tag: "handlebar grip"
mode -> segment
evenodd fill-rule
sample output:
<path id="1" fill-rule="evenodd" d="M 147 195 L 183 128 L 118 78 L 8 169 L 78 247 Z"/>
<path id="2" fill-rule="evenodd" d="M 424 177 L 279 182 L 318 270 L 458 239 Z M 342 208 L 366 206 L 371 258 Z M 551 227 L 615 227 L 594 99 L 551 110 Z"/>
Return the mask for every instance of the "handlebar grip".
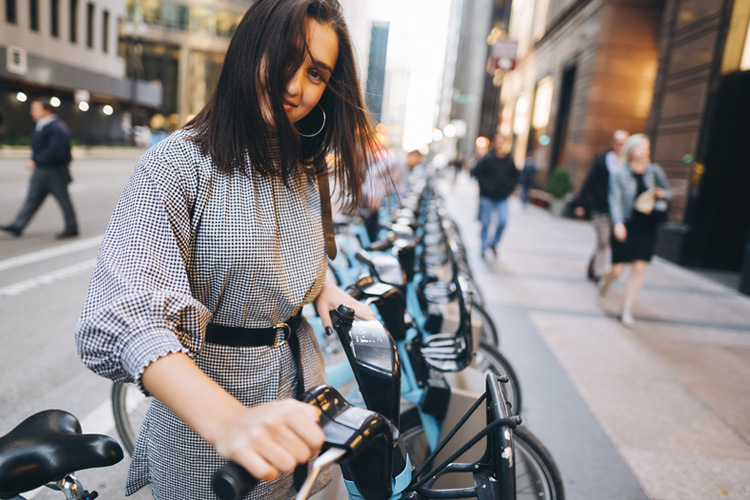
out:
<path id="1" fill-rule="evenodd" d="M 258 484 L 259 480 L 254 477 L 241 466 L 233 462 L 230 462 L 216 471 L 212 479 L 212 486 L 214 493 L 218 496 L 220 500 L 241 500 Z"/>
<path id="2" fill-rule="evenodd" d="M 368 246 L 367 251 L 382 251 L 388 249 L 392 244 L 392 240 L 387 238 L 385 239 L 377 240 L 373 242 Z"/>

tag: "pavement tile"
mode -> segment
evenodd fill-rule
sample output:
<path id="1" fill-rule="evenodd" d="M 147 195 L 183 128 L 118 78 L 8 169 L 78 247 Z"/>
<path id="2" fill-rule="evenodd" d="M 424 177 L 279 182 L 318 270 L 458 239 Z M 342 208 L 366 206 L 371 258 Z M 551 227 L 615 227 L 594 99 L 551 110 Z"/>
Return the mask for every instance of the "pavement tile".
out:
<path id="1" fill-rule="evenodd" d="M 652 500 L 709 500 L 746 499 L 750 498 L 750 460 L 721 459 L 694 454 L 690 455 L 649 450 L 621 446 L 620 451 Z"/>
<path id="2" fill-rule="evenodd" d="M 558 314 L 532 313 L 530 317 L 546 341 L 568 372 L 583 373 L 587 376 L 606 374 L 608 376 L 620 376 L 626 379 L 644 382 L 653 379 L 669 379 L 673 377 L 672 373 L 656 361 L 651 354 L 623 334 L 622 327 L 610 318 L 583 318 Z"/>
<path id="3" fill-rule="evenodd" d="M 745 385 L 740 387 L 714 383 L 695 383 L 690 386 L 690 390 L 718 415 L 722 418 L 724 422 L 738 433 L 746 442 L 750 444 L 750 420 L 748 416 L 750 412 L 750 386 Z"/>

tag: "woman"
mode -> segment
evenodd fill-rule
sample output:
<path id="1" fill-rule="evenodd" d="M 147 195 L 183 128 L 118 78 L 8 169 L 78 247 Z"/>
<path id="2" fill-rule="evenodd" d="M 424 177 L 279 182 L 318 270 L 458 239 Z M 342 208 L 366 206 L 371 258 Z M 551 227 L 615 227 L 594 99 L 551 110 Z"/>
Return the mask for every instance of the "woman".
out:
<path id="1" fill-rule="evenodd" d="M 291 473 L 317 453 L 323 441 L 318 409 L 291 399 L 304 390 L 324 382 L 321 353 L 310 326 L 298 313 L 304 304 L 314 301 L 326 327 L 330 328 L 330 309 L 348 302 L 359 317 L 372 319 L 372 312 L 325 279 L 327 260 L 320 212 L 328 201 L 326 187 L 318 191 L 316 171 L 328 152 L 336 152 L 333 174 L 350 209 L 361 203 L 361 186 L 370 160 L 366 142 L 373 132 L 362 103 L 350 39 L 336 0 L 257 0 L 247 12 L 231 40 L 217 87 L 208 104 L 190 123 L 147 152 L 136 167 L 109 223 L 76 334 L 80 357 L 93 371 L 117 381 L 133 381 L 156 398 L 146 416 L 132 459 L 125 491 L 129 495 L 150 482 L 155 499 L 211 498 L 210 477 L 229 458 L 265 482 L 255 488 L 252 498 L 289 498 L 303 475 Z"/>
<path id="2" fill-rule="evenodd" d="M 626 287 L 620 319 L 623 325 L 629 328 L 634 326 L 632 308 L 643 281 L 644 272 L 654 253 L 657 223 L 652 216 L 634 210 L 635 201 L 640 194 L 652 188 L 655 197 L 669 199 L 671 195 L 666 177 L 660 166 L 650 162 L 650 141 L 644 134 L 633 134 L 625 143 L 623 152 L 625 163 L 610 179 L 609 201 L 613 232 L 611 240 L 613 266 L 600 283 L 600 295 L 604 295 L 612 281 L 620 276 L 628 262 L 632 266 Z"/>

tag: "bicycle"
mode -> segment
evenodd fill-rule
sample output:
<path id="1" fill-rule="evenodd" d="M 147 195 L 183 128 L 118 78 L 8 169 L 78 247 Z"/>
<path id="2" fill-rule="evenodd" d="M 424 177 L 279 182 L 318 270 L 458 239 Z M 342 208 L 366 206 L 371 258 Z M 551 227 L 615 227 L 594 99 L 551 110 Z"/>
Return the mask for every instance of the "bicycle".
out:
<path id="1" fill-rule="evenodd" d="M 116 441 L 108 436 L 93 434 L 83 434 L 80 424 L 76 417 L 69 413 L 61 410 L 46 410 L 30 416 L 5 435 L 0 438 L 0 499 L 26 500 L 21 494 L 44 486 L 62 492 L 67 500 L 94 500 L 98 495 L 97 491 L 88 492 L 74 476 L 75 471 L 110 466 L 119 462 L 124 457 L 122 449 Z"/>
<path id="2" fill-rule="evenodd" d="M 470 496 L 482 499 L 548 498 L 564 500 L 564 491 L 559 473 L 548 451 L 531 433 L 519 426 L 522 418 L 510 415 L 501 384 L 490 372 L 485 377 L 485 393 L 476 400 L 459 422 L 424 459 L 417 458 L 410 447 L 422 426 L 401 414 L 401 376 L 412 379 L 406 363 L 391 337 L 378 321 L 354 321 L 352 310 L 342 305 L 334 313 L 334 325 L 355 375 L 368 411 L 352 406 L 334 389 L 328 386 L 316 388 L 305 400 L 317 403 L 323 412 L 322 424 L 326 439 L 324 451 L 316 461 L 312 475 L 300 490 L 300 499 L 305 497 L 319 468 L 336 461 L 340 463 L 348 492 L 352 499 L 466 498 Z M 213 480 L 214 490 L 222 500 L 238 500 L 258 482 L 236 464 L 229 463 L 218 471 Z M 486 425 L 449 456 L 433 467 L 441 452 L 483 402 L 486 409 Z M 479 459 L 465 463 L 455 463 L 457 459 L 487 435 L 484 451 Z M 436 487 L 437 480 L 455 474 L 471 475 L 473 486 L 451 485 Z"/>

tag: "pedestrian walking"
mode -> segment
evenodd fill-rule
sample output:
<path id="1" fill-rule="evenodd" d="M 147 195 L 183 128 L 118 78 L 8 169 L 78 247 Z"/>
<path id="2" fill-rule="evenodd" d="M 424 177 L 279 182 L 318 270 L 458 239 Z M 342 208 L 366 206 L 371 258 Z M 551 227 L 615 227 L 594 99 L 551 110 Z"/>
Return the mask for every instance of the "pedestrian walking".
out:
<path id="1" fill-rule="evenodd" d="M 610 239 L 611 235 L 611 223 L 609 209 L 609 194 L 610 178 L 623 166 L 623 151 L 624 145 L 629 136 L 628 132 L 621 130 L 616 130 L 611 137 L 611 150 L 596 157 L 589 170 L 588 174 L 576 200 L 575 215 L 581 219 L 587 215 L 591 218 L 596 236 L 596 246 L 587 268 L 587 278 L 596 284 L 609 270 L 611 261 Z"/>
<path id="2" fill-rule="evenodd" d="M 620 318 L 623 325 L 630 328 L 635 324 L 632 309 L 637 295 L 642 285 L 645 270 L 653 255 L 655 247 L 657 226 L 661 218 L 654 209 L 654 200 L 670 200 L 671 194 L 665 174 L 659 165 L 650 161 L 650 141 L 644 134 L 635 134 L 627 139 L 623 153 L 626 165 L 613 175 L 609 193 L 610 213 L 613 227 L 611 243 L 612 247 L 612 267 L 600 282 L 600 295 L 605 295 L 611 282 L 621 275 L 626 265 L 630 263 L 630 272 L 626 286 Z M 652 202 L 647 214 L 638 206 L 641 200 L 647 198 L 650 194 Z"/>
<path id="3" fill-rule="evenodd" d="M 79 354 L 85 364 L 99 374 L 117 381 L 131 381 L 154 397 L 135 446 L 126 486 L 127 496 L 150 483 L 156 500 L 212 499 L 211 475 L 230 459 L 264 481 L 254 488 L 250 499 L 290 498 L 304 477 L 308 460 L 320 450 L 324 437 L 318 422 L 320 411 L 293 398 L 324 381 L 322 354 L 311 327 L 300 313 L 303 305 L 314 301 L 326 331 L 332 331 L 329 311 L 346 302 L 359 318 L 374 319 L 373 312 L 326 279 L 327 259 L 335 257 L 326 158 L 335 151 L 331 173 L 343 192 L 343 205 L 351 214 L 362 202 L 362 182 L 372 161 L 367 141 L 374 133 L 361 94 L 352 46 L 341 8 L 335 0 L 257 0 L 245 13 L 230 42 L 216 89 L 202 111 L 184 127 L 148 150 L 137 164 L 108 225 L 76 333 Z"/>
<path id="4" fill-rule="evenodd" d="M 505 149 L 503 134 L 497 133 L 494 138 L 493 150 L 479 160 L 472 171 L 472 175 L 477 179 L 480 191 L 480 213 L 481 231 L 480 235 L 481 255 L 483 258 L 488 248 L 497 256 L 497 247 L 508 220 L 508 198 L 515 188 L 519 173 L 510 155 Z M 488 236 L 489 230 L 493 214 L 495 215 L 495 228 L 494 235 L 490 240 Z"/>
<path id="5" fill-rule="evenodd" d="M 464 160 L 463 155 L 459 152 L 457 152 L 452 160 L 448 164 L 451 168 L 453 172 L 452 179 L 452 184 L 455 184 L 459 175 L 464 169 Z"/>
<path id="6" fill-rule="evenodd" d="M 72 180 L 69 167 L 72 159 L 71 152 L 71 134 L 66 124 L 53 113 L 53 108 L 48 100 L 36 99 L 30 104 L 30 114 L 35 124 L 31 139 L 32 158 L 25 165 L 32 173 L 26 198 L 15 218 L 11 224 L 0 226 L 0 229 L 16 237 L 20 237 L 23 231 L 49 194 L 53 195 L 59 204 L 64 216 L 64 230 L 56 235 L 57 238 L 69 238 L 78 236 L 78 224 L 67 186 Z"/>
<path id="7" fill-rule="evenodd" d="M 530 154 L 525 160 L 524 164 L 519 177 L 519 183 L 521 187 L 521 200 L 524 208 L 527 206 L 529 198 L 529 191 L 533 188 L 537 171 L 537 167 L 533 158 Z"/>

